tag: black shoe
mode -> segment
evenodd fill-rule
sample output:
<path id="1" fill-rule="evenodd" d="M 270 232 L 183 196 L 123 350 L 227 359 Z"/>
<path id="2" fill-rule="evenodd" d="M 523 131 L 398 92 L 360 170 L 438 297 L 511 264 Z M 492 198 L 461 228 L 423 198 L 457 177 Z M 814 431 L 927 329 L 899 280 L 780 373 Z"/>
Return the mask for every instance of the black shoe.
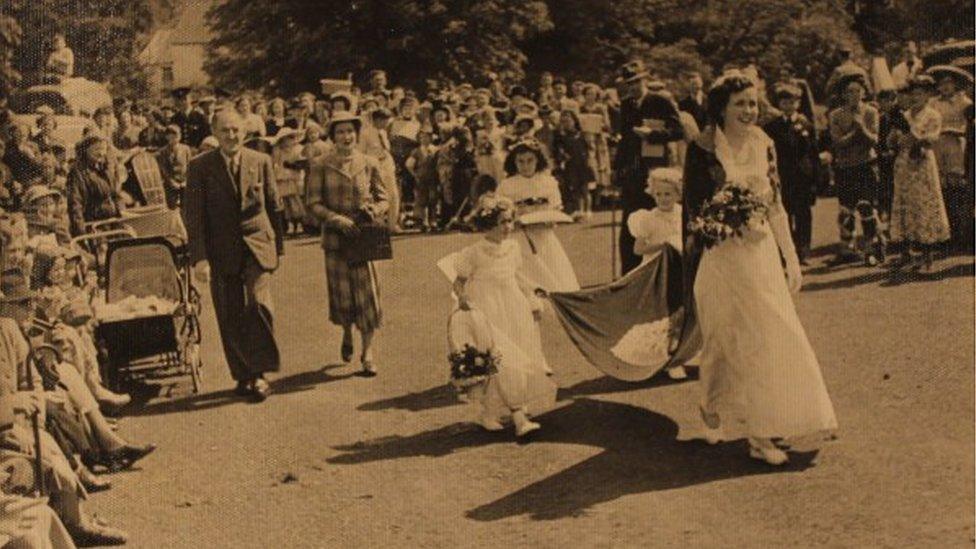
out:
<path id="1" fill-rule="evenodd" d="M 352 359 L 354 351 L 353 344 L 351 338 L 348 340 L 343 340 L 341 347 L 341 358 L 344 363 L 349 363 Z"/>
<path id="2" fill-rule="evenodd" d="M 127 445 L 119 449 L 105 454 L 103 465 L 107 467 L 109 471 L 114 472 L 129 469 L 136 462 L 152 453 L 157 447 L 152 444 L 141 446 Z"/>
<path id="3" fill-rule="evenodd" d="M 361 376 L 369 378 L 376 377 L 377 373 L 375 366 L 371 360 L 362 360 L 362 367 Z"/>
<path id="4" fill-rule="evenodd" d="M 251 392 L 250 385 L 251 381 L 238 381 L 234 390 L 234 394 L 241 397 L 246 397 L 250 396 Z"/>
<path id="5" fill-rule="evenodd" d="M 77 476 L 88 493 L 95 493 L 107 490 L 111 488 L 112 484 L 110 480 L 100 477 L 91 472 L 88 468 L 84 467 L 77 472 Z"/>

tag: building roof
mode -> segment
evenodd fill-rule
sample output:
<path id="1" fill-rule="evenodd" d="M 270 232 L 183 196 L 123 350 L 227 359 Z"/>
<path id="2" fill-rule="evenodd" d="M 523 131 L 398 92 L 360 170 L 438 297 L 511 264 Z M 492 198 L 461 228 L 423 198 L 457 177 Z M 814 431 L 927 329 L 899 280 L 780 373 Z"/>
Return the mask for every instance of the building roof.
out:
<path id="1" fill-rule="evenodd" d="M 190 44 L 206 44 L 210 42 L 212 34 L 207 23 L 207 13 L 213 6 L 217 4 L 219 0 L 186 0 L 178 17 L 169 41 L 171 45 Z"/>
<path id="2" fill-rule="evenodd" d="M 139 55 L 139 61 L 144 64 L 148 65 L 172 63 L 173 62 L 170 45 L 170 39 L 174 29 L 163 28 L 154 32 L 149 42 Z"/>

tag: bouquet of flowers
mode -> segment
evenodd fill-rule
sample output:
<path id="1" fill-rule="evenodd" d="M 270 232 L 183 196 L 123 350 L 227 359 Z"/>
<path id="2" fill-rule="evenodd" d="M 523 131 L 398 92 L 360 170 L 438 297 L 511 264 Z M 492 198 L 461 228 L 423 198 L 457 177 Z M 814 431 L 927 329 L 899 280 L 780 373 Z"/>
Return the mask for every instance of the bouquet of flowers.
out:
<path id="1" fill-rule="evenodd" d="M 689 228 L 703 243 L 706 248 L 710 248 L 732 237 L 744 238 L 764 225 L 769 206 L 766 200 L 746 187 L 730 183 L 721 188 L 702 208 L 700 212 L 690 221 Z"/>
<path id="2" fill-rule="evenodd" d="M 451 383 L 458 388 L 465 388 L 480 384 L 498 372 L 497 364 L 501 358 L 489 351 L 480 351 L 466 343 L 461 349 L 450 353 L 448 357 L 451 368 Z"/>

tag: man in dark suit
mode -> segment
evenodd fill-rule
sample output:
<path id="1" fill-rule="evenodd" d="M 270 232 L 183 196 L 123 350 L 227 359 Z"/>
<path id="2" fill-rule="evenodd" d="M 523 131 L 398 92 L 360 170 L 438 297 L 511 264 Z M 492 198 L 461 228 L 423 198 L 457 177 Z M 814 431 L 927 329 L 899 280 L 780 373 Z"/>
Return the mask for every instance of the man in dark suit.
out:
<path id="1" fill-rule="evenodd" d="M 620 126 L 618 132 L 621 136 L 613 163 L 615 184 L 620 188 L 623 213 L 622 227 L 619 242 L 622 272 L 626 273 L 640 265 L 641 257 L 634 253 L 634 238 L 627 228 L 627 221 L 631 213 L 639 209 L 648 209 L 654 206 L 653 199 L 645 192 L 647 175 L 652 168 L 670 165 L 669 143 L 682 139 L 684 133 L 677 110 L 671 99 L 659 93 L 648 91 L 646 81 L 648 74 L 639 60 L 625 64 L 617 81 L 622 90 L 623 102 L 620 113 Z"/>
<path id="2" fill-rule="evenodd" d="M 243 147 L 245 134 L 241 118 L 231 108 L 217 112 L 214 118 L 214 133 L 221 148 L 197 156 L 189 164 L 183 210 L 189 241 L 189 251 L 195 279 L 201 283 L 209 283 L 226 358 L 233 378 L 237 383 L 236 393 L 262 402 L 270 392 L 264 373 L 279 370 L 279 354 L 273 331 L 272 320 L 273 307 L 270 284 L 271 274 L 278 266 L 280 250 L 272 220 L 278 219 L 282 206 L 277 192 L 271 157 Z"/>
<path id="3" fill-rule="evenodd" d="M 679 101 L 678 106 L 681 111 L 691 114 L 700 129 L 704 129 L 707 122 L 707 112 L 705 104 L 705 99 L 706 95 L 703 89 L 703 80 L 700 73 L 693 71 L 685 74 L 685 87 L 686 95 Z"/>
<path id="4" fill-rule="evenodd" d="M 792 236 L 801 265 L 805 265 L 811 242 L 812 226 L 812 208 L 816 199 L 819 161 L 816 134 L 813 123 L 798 111 L 802 90 L 791 83 L 784 83 L 774 87 L 775 104 L 782 113 L 765 125 L 764 129 L 775 145 L 784 206 L 789 217 Z"/>
<path id="5" fill-rule="evenodd" d="M 178 105 L 176 111 L 170 122 L 180 127 L 183 143 L 195 149 L 199 147 L 203 139 L 210 135 L 211 129 L 208 117 L 202 112 L 193 106 L 189 88 L 178 88 L 173 90 L 172 94 Z"/>

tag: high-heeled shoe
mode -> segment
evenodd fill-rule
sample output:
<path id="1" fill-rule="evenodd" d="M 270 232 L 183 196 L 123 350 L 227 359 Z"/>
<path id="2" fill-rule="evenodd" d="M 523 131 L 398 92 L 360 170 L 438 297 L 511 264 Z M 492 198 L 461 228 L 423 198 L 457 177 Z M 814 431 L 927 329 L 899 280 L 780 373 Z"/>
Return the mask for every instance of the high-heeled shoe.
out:
<path id="1" fill-rule="evenodd" d="M 787 463 L 789 458 L 786 452 L 777 447 L 768 439 L 749 438 L 749 454 L 752 458 L 764 461 L 771 465 L 778 466 Z"/>
<path id="2" fill-rule="evenodd" d="M 102 458 L 102 463 L 110 472 L 116 472 L 131 468 L 133 464 L 155 451 L 156 446 L 151 444 L 141 446 L 131 445 L 127 445 L 113 451 L 105 453 Z"/>
<path id="3" fill-rule="evenodd" d="M 91 470 L 82 465 L 76 473 L 78 478 L 88 493 L 95 493 L 107 490 L 111 488 L 112 484 L 110 480 L 95 475 Z"/>

